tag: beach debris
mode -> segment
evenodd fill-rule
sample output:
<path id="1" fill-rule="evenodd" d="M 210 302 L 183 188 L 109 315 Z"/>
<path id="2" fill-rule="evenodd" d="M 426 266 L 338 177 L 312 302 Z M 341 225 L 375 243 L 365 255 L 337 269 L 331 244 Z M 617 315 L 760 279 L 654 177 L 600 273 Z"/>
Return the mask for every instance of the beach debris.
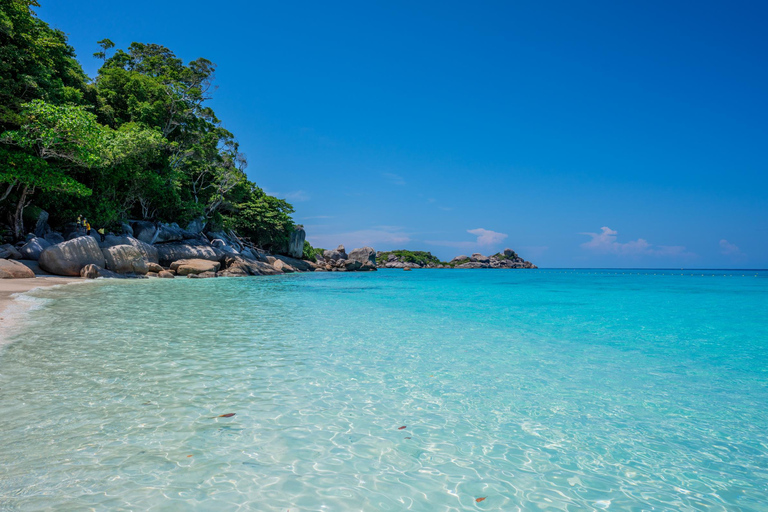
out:
<path id="1" fill-rule="evenodd" d="M 404 425 L 404 426 L 399 427 L 398 430 L 402 430 L 407 428 L 408 427 Z"/>
<path id="2" fill-rule="evenodd" d="M 193 457 L 193 455 L 191 454 L 186 456 L 188 457 L 186 458 Z"/>
<path id="3" fill-rule="evenodd" d="M 409 440 L 413 438 L 410 437 L 406 437 L 403 439 Z"/>
<path id="4" fill-rule="evenodd" d="M 226 413 L 228 414 L 223 414 L 218 416 L 218 418 L 228 418 L 232 417 L 236 415 L 236 413 Z"/>
<path id="5" fill-rule="evenodd" d="M 476 498 L 475 501 L 478 502 L 478 503 L 483 501 L 487 499 L 487 497 L 478 497 L 480 498 Z"/>

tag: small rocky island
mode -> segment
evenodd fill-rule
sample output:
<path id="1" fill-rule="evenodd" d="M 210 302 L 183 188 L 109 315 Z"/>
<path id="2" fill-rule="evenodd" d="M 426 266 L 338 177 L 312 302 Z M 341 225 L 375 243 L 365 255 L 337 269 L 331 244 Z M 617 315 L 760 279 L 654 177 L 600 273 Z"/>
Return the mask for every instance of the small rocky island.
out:
<path id="1" fill-rule="evenodd" d="M 497 269 L 535 269 L 539 267 L 520 257 L 511 249 L 507 248 L 502 252 L 490 256 L 486 256 L 476 252 L 470 256 L 462 255 L 457 256 L 448 262 L 443 262 L 429 252 L 400 250 L 396 251 L 380 252 L 376 254 L 377 267 L 382 268 L 421 268 L 440 269 L 447 268 L 470 269 L 484 269 L 488 268 Z"/>

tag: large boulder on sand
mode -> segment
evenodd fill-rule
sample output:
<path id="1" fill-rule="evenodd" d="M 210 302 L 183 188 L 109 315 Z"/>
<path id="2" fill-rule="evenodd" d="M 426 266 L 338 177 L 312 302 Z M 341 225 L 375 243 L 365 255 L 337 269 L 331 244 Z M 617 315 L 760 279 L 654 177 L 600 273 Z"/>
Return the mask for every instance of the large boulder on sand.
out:
<path id="1" fill-rule="evenodd" d="M 20 262 L 12 260 L 0 259 L 0 279 L 34 278 L 35 274 L 32 270 Z"/>
<path id="2" fill-rule="evenodd" d="M 155 247 L 130 236 L 123 236 L 107 235 L 104 242 L 102 242 L 98 245 L 103 249 L 120 245 L 130 245 L 140 251 L 145 259 L 149 262 L 155 263 L 159 263 L 158 251 Z"/>
<path id="3" fill-rule="evenodd" d="M 175 261 L 170 265 L 170 269 L 176 272 L 177 275 L 182 276 L 190 274 L 200 274 L 206 272 L 217 272 L 222 265 L 217 261 L 213 261 L 202 259 L 183 259 L 181 260 Z"/>
<path id="4" fill-rule="evenodd" d="M 93 264 L 103 268 L 105 264 L 105 258 L 96 240 L 88 236 L 80 237 L 45 248 L 40 255 L 39 262 L 41 269 L 56 275 L 71 276 L 79 276 L 82 268 L 89 264 Z"/>
<path id="5" fill-rule="evenodd" d="M 104 255 L 107 269 L 120 274 L 133 273 L 143 275 L 149 271 L 149 263 L 140 250 L 131 245 L 118 245 L 110 247 L 104 248 L 102 250 Z"/>
<path id="6" fill-rule="evenodd" d="M 34 260 L 38 260 L 42 251 L 51 245 L 45 238 L 34 237 L 19 249 L 22 259 Z"/>
<path id="7" fill-rule="evenodd" d="M 295 258 L 302 258 L 304 247 L 304 242 L 306 237 L 306 233 L 303 227 L 298 226 L 291 232 L 286 253 L 289 256 Z"/>
<path id="8" fill-rule="evenodd" d="M 215 248 L 204 242 L 193 240 L 189 240 L 184 242 L 176 242 L 158 245 L 156 248 L 158 253 L 159 263 L 164 266 L 170 266 L 174 261 L 185 259 L 201 259 L 219 262 L 223 261 L 228 254 L 216 248 Z"/>

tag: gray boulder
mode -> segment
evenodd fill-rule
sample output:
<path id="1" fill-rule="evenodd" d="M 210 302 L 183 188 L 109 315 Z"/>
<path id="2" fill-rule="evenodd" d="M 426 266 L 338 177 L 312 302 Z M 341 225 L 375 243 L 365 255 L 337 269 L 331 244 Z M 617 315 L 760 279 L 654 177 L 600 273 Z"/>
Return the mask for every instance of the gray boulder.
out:
<path id="1" fill-rule="evenodd" d="M 153 243 L 157 230 L 155 223 L 148 221 L 133 221 L 131 224 L 134 238 L 146 243 L 151 244 Z"/>
<path id="2" fill-rule="evenodd" d="M 238 256 L 227 257 L 225 261 L 226 270 L 233 273 L 245 272 L 249 275 L 259 276 L 260 275 L 274 275 L 280 273 L 271 264 L 264 262 Z"/>
<path id="3" fill-rule="evenodd" d="M 297 226 L 291 233 L 287 250 L 287 255 L 296 258 L 301 258 L 303 254 L 305 238 L 306 238 L 306 233 L 303 227 Z"/>
<path id="4" fill-rule="evenodd" d="M 0 259 L 11 259 L 18 260 L 23 259 L 21 253 L 13 245 L 9 244 L 0 245 Z"/>
<path id="5" fill-rule="evenodd" d="M 48 247 L 40 253 L 39 264 L 42 269 L 53 274 L 67 276 L 79 276 L 82 268 L 89 264 L 93 264 L 103 268 L 105 264 L 104 256 L 97 242 L 91 237 L 80 237 Z"/>
<path id="6" fill-rule="evenodd" d="M 32 270 L 20 262 L 12 260 L 0 259 L 0 279 L 34 278 L 35 274 Z"/>
<path id="7" fill-rule="evenodd" d="M 153 263 L 159 263 L 158 250 L 156 247 L 144 242 L 130 236 L 123 236 L 107 235 L 104 242 L 100 242 L 99 246 L 103 249 L 120 245 L 130 245 L 139 250 L 147 261 Z"/>
<path id="8" fill-rule="evenodd" d="M 175 222 L 170 224 L 160 224 L 158 227 L 153 240 L 148 243 L 164 243 L 176 241 L 180 241 L 185 239 L 185 232 Z"/>
<path id="9" fill-rule="evenodd" d="M 175 278 L 175 274 L 171 272 L 164 270 L 163 270 L 158 273 L 158 277 L 160 278 L 164 278 L 169 279 Z"/>
<path id="10" fill-rule="evenodd" d="M 207 223 L 206 219 L 201 216 L 189 222 L 186 228 L 186 231 L 191 233 L 198 234 L 202 233 Z"/>
<path id="11" fill-rule="evenodd" d="M 376 265 L 376 253 L 374 249 L 370 247 L 366 246 L 366 247 L 355 249 L 349 253 L 348 259 L 360 262 L 362 265 L 368 263 Z"/>
<path id="12" fill-rule="evenodd" d="M 204 242 L 195 240 L 187 240 L 189 241 L 167 243 L 156 246 L 160 265 L 169 266 L 175 261 L 183 259 L 202 259 L 221 262 L 228 254 Z"/>
<path id="13" fill-rule="evenodd" d="M 132 237 L 134 236 L 134 232 L 132 227 L 129 223 L 125 222 L 121 222 L 122 233 L 123 235 Z"/>
<path id="14" fill-rule="evenodd" d="M 336 250 L 328 250 L 324 251 L 323 255 L 324 261 L 336 262 L 334 261 L 344 260 L 348 259 L 345 249 L 344 245 L 339 245 Z"/>
<path id="15" fill-rule="evenodd" d="M 511 258 L 517 257 L 517 255 L 513 250 L 509 248 L 505 248 L 503 252 L 504 255 L 508 257 L 513 257 Z"/>
<path id="16" fill-rule="evenodd" d="M 299 271 L 310 271 L 314 270 L 314 266 L 310 263 L 306 261 L 281 255 L 275 255 L 274 257 L 279 260 L 295 269 Z"/>
<path id="17" fill-rule="evenodd" d="M 214 273 L 218 271 L 221 266 L 220 262 L 201 259 L 184 259 L 173 262 L 170 266 L 170 269 L 180 276 L 210 272 Z"/>
<path id="18" fill-rule="evenodd" d="M 42 251 L 51 245 L 48 241 L 43 238 L 35 237 L 26 243 L 19 251 L 23 259 L 34 260 L 38 260 Z"/>
<path id="19" fill-rule="evenodd" d="M 139 249 L 131 245 L 118 245 L 110 247 L 103 248 L 102 251 L 104 255 L 107 269 L 120 274 L 133 273 L 143 275 L 149 271 L 148 261 Z"/>
<path id="20" fill-rule="evenodd" d="M 56 232 L 51 232 L 46 234 L 43 238 L 52 245 L 64 242 L 66 240 L 65 239 L 60 233 Z"/>
<path id="21" fill-rule="evenodd" d="M 472 262 L 485 263 L 490 263 L 490 258 L 479 253 L 474 253 L 470 258 L 471 263 Z"/>
<path id="22" fill-rule="evenodd" d="M 468 256 L 464 255 L 459 255 L 452 259 L 451 262 L 466 260 L 470 259 L 469 258 Z"/>

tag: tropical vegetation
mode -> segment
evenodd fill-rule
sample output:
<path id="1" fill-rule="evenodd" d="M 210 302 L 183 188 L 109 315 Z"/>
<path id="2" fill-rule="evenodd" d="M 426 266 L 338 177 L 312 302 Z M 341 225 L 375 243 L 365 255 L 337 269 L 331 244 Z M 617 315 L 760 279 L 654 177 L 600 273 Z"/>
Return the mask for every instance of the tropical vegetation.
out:
<path id="1" fill-rule="evenodd" d="M 24 210 L 31 205 L 49 211 L 51 225 L 63 225 L 83 213 L 95 225 L 117 229 L 125 219 L 184 222 L 201 219 L 212 229 L 235 229 L 240 236 L 267 250 L 284 245 L 294 227 L 292 206 L 284 200 L 269 196 L 246 176 L 247 161 L 234 134 L 224 128 L 209 104 L 216 65 L 203 57 L 186 63 L 163 45 L 134 42 L 126 49 L 117 49 L 110 39 L 100 40 L 94 57 L 102 62 L 96 78 L 88 79 L 62 31 L 54 29 L 37 17 L 32 8 L 40 6 L 36 0 L 0 0 L 0 223 L 6 220 L 16 240 L 25 235 Z"/>

